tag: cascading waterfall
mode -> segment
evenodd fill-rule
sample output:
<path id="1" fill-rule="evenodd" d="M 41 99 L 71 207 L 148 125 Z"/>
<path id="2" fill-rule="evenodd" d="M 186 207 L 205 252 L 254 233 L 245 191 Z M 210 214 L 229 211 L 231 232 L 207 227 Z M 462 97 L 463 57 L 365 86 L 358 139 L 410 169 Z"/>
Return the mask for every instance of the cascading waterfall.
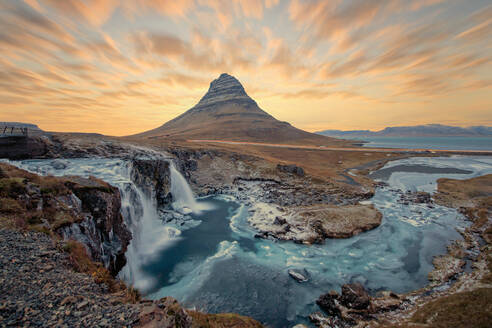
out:
<path id="1" fill-rule="evenodd" d="M 173 197 L 173 201 L 172 206 L 174 210 L 179 212 L 183 214 L 191 214 L 189 213 L 199 214 L 203 211 L 210 210 L 214 207 L 210 206 L 212 205 L 205 202 L 197 202 L 193 193 L 189 185 L 186 180 L 181 173 L 177 170 L 172 161 L 170 161 L 171 187 L 171 193 Z"/>
<path id="2" fill-rule="evenodd" d="M 185 178 L 181 174 L 175 167 L 171 160 L 170 162 L 171 188 L 171 193 L 173 197 L 173 203 L 172 205 L 175 210 L 185 214 L 192 212 L 199 212 L 198 204 L 196 201 L 192 191 Z"/>
<path id="3" fill-rule="evenodd" d="M 142 269 L 144 265 L 150 261 L 165 248 L 170 246 L 180 238 L 181 231 L 169 225 L 164 225 L 159 216 L 157 208 L 156 200 L 151 198 L 137 186 L 129 178 L 129 182 L 123 189 L 120 185 L 120 190 L 122 197 L 122 209 L 126 224 L 133 236 L 126 254 L 127 264 L 120 272 L 119 277 L 139 290 L 144 292 L 152 287 L 155 283 L 154 279 L 146 274 Z M 175 167 L 173 162 L 169 159 L 171 182 L 171 192 L 173 199 L 172 207 L 176 211 L 182 214 L 198 213 L 211 208 L 206 204 L 198 204 L 189 185 L 186 180 Z M 130 163 L 126 174 L 130 178 L 132 169 Z"/>
<path id="4" fill-rule="evenodd" d="M 63 166 L 54 165 L 56 160 L 38 160 L 19 162 L 8 162 L 22 168 L 38 174 L 59 176 L 70 175 L 88 177 L 92 175 L 105 181 L 119 188 L 121 197 L 121 211 L 126 225 L 132 234 L 132 238 L 126 252 L 127 263 L 121 270 L 118 277 L 144 293 L 154 286 L 155 280 L 152 276 L 145 273 L 143 267 L 153 259 L 163 250 L 179 240 L 182 228 L 168 224 L 164 224 L 157 208 L 157 200 L 138 186 L 132 179 L 133 163 L 119 159 L 63 159 Z M 170 165 L 171 186 L 170 190 L 173 196 L 172 208 L 176 211 L 175 215 L 183 217 L 191 213 L 196 214 L 211 207 L 204 204 L 198 204 L 186 180 L 175 167 L 171 159 L 166 159 Z M 146 159 L 163 160 L 160 154 L 156 154 Z M 106 254 L 102 248 L 103 259 Z"/>
<path id="5" fill-rule="evenodd" d="M 139 290 L 144 291 L 152 287 L 154 283 L 154 279 L 145 273 L 141 268 L 149 261 L 161 250 L 170 245 L 179 238 L 180 231 L 171 227 L 164 226 L 158 215 L 155 200 L 149 198 L 145 193 L 132 183 L 121 191 L 122 197 L 122 207 L 124 214 L 126 224 L 132 234 L 132 239 L 129 245 L 126 253 L 127 263 L 119 273 L 119 277 Z"/>

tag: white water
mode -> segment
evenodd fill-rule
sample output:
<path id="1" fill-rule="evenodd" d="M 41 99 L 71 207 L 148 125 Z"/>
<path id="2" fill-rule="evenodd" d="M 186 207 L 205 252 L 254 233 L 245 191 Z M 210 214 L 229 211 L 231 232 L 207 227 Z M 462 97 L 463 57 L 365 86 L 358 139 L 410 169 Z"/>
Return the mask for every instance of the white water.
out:
<path id="1" fill-rule="evenodd" d="M 177 170 L 172 162 L 170 162 L 171 188 L 171 193 L 173 196 L 173 204 L 172 202 L 173 209 L 183 214 L 191 214 L 189 213 L 199 214 L 203 211 L 212 209 L 211 205 L 204 203 L 198 203 L 189 185 L 186 180 L 178 170 Z"/>
<path id="2" fill-rule="evenodd" d="M 388 289 L 401 293 L 427 285 L 427 274 L 432 268 L 433 256 L 446 253 L 446 245 L 461 236 L 454 228 L 464 229 L 468 224 L 456 210 L 436 205 L 432 208 L 424 204 L 403 204 L 396 201 L 401 193 L 392 189 L 410 190 L 435 190 L 435 180 L 439 177 L 458 177 L 453 174 L 430 174 L 406 172 L 394 172 L 388 179 L 389 186 L 378 189 L 371 201 L 383 214 L 383 221 L 380 227 L 349 239 L 327 240 L 325 244 L 309 246 L 255 239 L 254 231 L 248 223 L 249 214 L 247 205 L 241 205 L 227 216 L 232 233 L 222 233 L 217 243 L 208 246 L 213 251 L 202 254 L 195 254 L 210 242 L 207 238 L 219 229 L 210 222 L 212 217 L 222 217 L 213 213 L 206 213 L 198 219 L 204 221 L 201 227 L 209 226 L 200 237 L 187 235 L 191 230 L 184 231 L 183 227 L 165 224 L 160 220 L 153 200 L 147 198 L 129 179 L 131 167 L 121 160 L 70 160 L 66 169 L 55 170 L 48 161 L 28 164 L 47 174 L 93 175 L 120 187 L 125 219 L 134 236 L 127 252 L 128 264 L 121 273 L 121 277 L 145 293 L 155 284 L 162 274 L 159 267 L 148 267 L 154 263 L 168 263 L 178 254 L 187 250 L 190 254 L 176 264 L 162 288 L 147 296 L 153 298 L 172 296 L 189 306 L 212 312 L 237 312 L 266 322 L 273 327 L 287 327 L 306 320 L 308 314 L 319 310 L 313 302 L 319 295 L 332 289 L 338 290 L 343 283 L 360 282 L 372 291 Z M 452 157 L 448 158 L 416 158 L 391 162 L 387 165 L 418 164 L 429 166 L 457 167 L 474 173 L 458 175 L 463 179 L 492 172 L 492 160 L 488 158 Z M 186 202 L 192 192 L 183 187 L 175 189 L 174 207 L 200 211 L 200 207 Z M 309 282 L 299 284 L 288 275 L 288 269 L 307 269 L 312 278 Z M 172 185 L 188 183 L 176 170 L 171 178 Z M 234 202 L 234 198 L 222 196 L 221 200 Z M 190 247 L 186 247 L 189 241 L 197 241 Z"/>
<path id="3" fill-rule="evenodd" d="M 145 273 L 142 268 L 164 250 L 180 239 L 181 230 L 168 224 L 164 224 L 158 213 L 156 200 L 148 197 L 145 192 L 135 185 L 131 179 L 132 163 L 118 159 L 99 159 L 32 160 L 9 163 L 31 172 L 43 175 L 64 176 L 70 175 L 87 177 L 94 176 L 103 180 L 119 188 L 121 196 L 121 211 L 127 227 L 131 232 L 132 237 L 126 253 L 127 263 L 117 276 L 127 283 L 144 292 L 153 286 L 155 279 Z M 197 213 L 211 208 L 205 204 L 197 204 L 192 191 L 186 180 L 175 167 L 173 163 L 169 160 L 171 177 L 171 192 L 173 196 L 173 208 L 182 214 Z M 60 162 L 64 162 L 62 166 L 56 165 Z"/>

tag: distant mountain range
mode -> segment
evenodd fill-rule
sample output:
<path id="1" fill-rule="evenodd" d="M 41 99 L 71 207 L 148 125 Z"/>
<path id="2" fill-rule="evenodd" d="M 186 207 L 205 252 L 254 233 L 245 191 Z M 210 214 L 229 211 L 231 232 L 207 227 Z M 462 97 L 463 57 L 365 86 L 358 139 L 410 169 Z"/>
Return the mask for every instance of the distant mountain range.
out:
<path id="1" fill-rule="evenodd" d="M 487 136 L 492 136 L 492 127 L 484 126 L 474 126 L 465 128 L 438 124 L 430 124 L 426 125 L 409 126 L 395 127 L 388 127 L 380 131 L 360 130 L 352 130 L 348 131 L 336 130 L 327 130 L 316 132 L 315 133 L 326 136 L 349 139 L 369 137 L 398 137 L 427 136 L 429 137 L 434 136 L 464 136 L 468 137 Z"/>

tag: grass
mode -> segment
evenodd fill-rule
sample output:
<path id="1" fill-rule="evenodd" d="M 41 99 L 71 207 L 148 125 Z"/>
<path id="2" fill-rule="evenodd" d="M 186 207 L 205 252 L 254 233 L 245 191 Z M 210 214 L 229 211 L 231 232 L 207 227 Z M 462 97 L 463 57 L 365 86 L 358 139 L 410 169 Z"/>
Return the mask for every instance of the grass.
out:
<path id="1" fill-rule="evenodd" d="M 16 199 L 8 198 L 0 198 L 0 213 L 7 214 L 18 214 L 23 213 L 24 209 L 24 208 Z"/>
<path id="2" fill-rule="evenodd" d="M 228 327 L 237 328 L 252 328 L 256 327 L 260 328 L 263 327 L 260 323 L 253 319 L 236 314 L 231 313 L 215 314 L 207 314 L 196 311 L 187 311 L 193 320 L 192 327 L 195 328 L 224 328 Z"/>
<path id="3" fill-rule="evenodd" d="M 26 192 L 26 189 L 24 183 L 24 178 L 20 177 L 5 177 L 0 179 L 0 196 L 3 197 L 10 197 L 14 198 Z"/>
<path id="4" fill-rule="evenodd" d="M 468 292 L 464 292 L 451 295 L 430 302 L 416 312 L 411 319 L 412 322 L 419 324 L 426 324 L 432 327 L 439 328 L 451 327 L 458 328 L 467 328 L 471 327 L 482 328 L 487 328 L 491 327 L 492 319 L 492 288 L 483 288 Z"/>

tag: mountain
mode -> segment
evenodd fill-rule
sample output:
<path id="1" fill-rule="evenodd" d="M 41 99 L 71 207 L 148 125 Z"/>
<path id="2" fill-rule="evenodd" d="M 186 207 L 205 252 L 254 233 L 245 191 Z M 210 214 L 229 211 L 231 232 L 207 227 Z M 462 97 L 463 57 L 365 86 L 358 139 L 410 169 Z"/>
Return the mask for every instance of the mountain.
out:
<path id="1" fill-rule="evenodd" d="M 344 131 L 338 130 L 327 130 L 316 132 L 317 134 L 334 137 L 351 138 L 376 137 L 414 136 L 467 136 L 471 137 L 484 136 L 492 136 L 492 127 L 482 126 L 474 126 L 465 128 L 459 127 L 449 126 L 438 124 L 429 124 L 427 125 L 408 126 L 398 127 L 387 127 L 384 129 L 379 131 L 359 130 Z"/>
<path id="2" fill-rule="evenodd" d="M 264 111 L 257 104 L 247 93 L 239 81 L 231 75 L 224 73 L 218 78 L 212 81 L 208 91 L 196 105 L 181 115 L 169 121 L 158 128 L 132 136 L 140 138 L 202 139 L 208 139 L 234 141 L 262 142 L 277 143 L 315 144 L 324 145 L 341 143 L 342 141 L 311 133 L 295 128 L 288 123 L 280 121 Z"/>

